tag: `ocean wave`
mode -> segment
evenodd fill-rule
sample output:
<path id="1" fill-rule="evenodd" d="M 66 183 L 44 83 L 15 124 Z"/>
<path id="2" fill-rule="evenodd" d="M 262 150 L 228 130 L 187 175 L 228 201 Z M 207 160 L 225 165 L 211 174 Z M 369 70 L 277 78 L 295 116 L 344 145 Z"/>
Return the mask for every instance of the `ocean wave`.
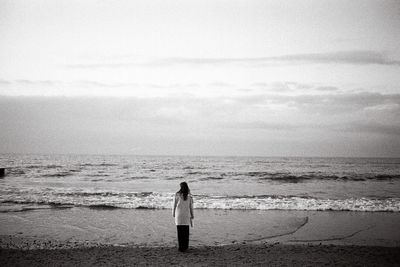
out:
<path id="1" fill-rule="evenodd" d="M 7 168 L 6 171 L 7 175 L 24 175 L 25 173 L 25 171 L 23 169 L 19 168 Z"/>
<path id="2" fill-rule="evenodd" d="M 285 183 L 298 183 L 315 180 L 330 181 L 342 181 L 344 182 L 351 181 L 355 182 L 360 181 L 374 180 L 379 181 L 387 181 L 400 179 L 400 174 L 369 174 L 371 173 L 363 174 L 355 173 L 333 174 L 318 172 L 311 172 L 298 174 L 287 172 L 254 171 L 242 172 L 220 172 L 198 171 L 190 171 L 185 174 L 188 175 L 198 176 L 197 181 L 218 180 L 224 179 L 231 180 L 242 180 L 248 178 L 256 179 L 260 181 L 271 181 Z"/>
<path id="3" fill-rule="evenodd" d="M 258 195 L 223 196 L 209 195 L 194 195 L 195 204 L 195 208 L 202 209 L 248 210 L 294 210 L 317 211 L 356 211 L 379 212 L 400 212 L 400 198 L 359 198 L 337 199 L 324 199 L 307 196 Z M 74 205 L 72 206 L 88 207 L 94 209 L 115 209 L 119 208 L 132 209 L 171 209 L 174 193 L 141 192 L 63 192 L 43 192 L 40 194 L 20 194 L 16 200 L 14 195 L 1 195 L 0 204 L 21 204 L 50 205 L 57 207 Z"/>
<path id="4" fill-rule="evenodd" d="M 82 197 L 147 197 L 156 193 L 150 192 L 119 192 L 105 191 L 101 191 L 99 192 L 56 192 L 52 194 L 59 196 Z"/>
<path id="5" fill-rule="evenodd" d="M 172 176 L 170 177 L 165 177 L 164 180 L 178 180 L 183 179 L 186 177 L 180 176 Z"/>
<path id="6" fill-rule="evenodd" d="M 133 177 L 128 177 L 124 178 L 125 181 L 134 180 L 143 180 L 154 179 L 153 177 L 145 176 L 131 176 Z"/>
<path id="7" fill-rule="evenodd" d="M 200 181 L 215 180 L 220 180 L 224 179 L 224 177 L 218 176 L 210 176 L 208 177 L 204 177 L 197 179 Z"/>
<path id="8" fill-rule="evenodd" d="M 287 197 L 279 196 L 257 196 L 253 197 L 244 197 L 228 198 L 218 199 L 221 201 L 215 201 L 219 198 L 205 198 L 197 201 L 197 207 L 200 208 L 225 209 L 254 210 L 296 210 L 319 211 L 365 211 L 376 212 L 380 211 L 395 212 L 400 212 L 400 199 L 370 199 L 366 198 L 334 199 L 320 199 L 308 197 L 299 197 L 291 196 Z"/>
<path id="9" fill-rule="evenodd" d="M 201 169 L 208 169 L 204 166 L 186 166 L 181 169 L 186 170 Z"/>
<path id="10" fill-rule="evenodd" d="M 31 169 L 43 168 L 43 165 L 26 165 L 28 166 L 24 166 L 24 168 Z"/>
<path id="11" fill-rule="evenodd" d="M 80 163 L 79 166 L 84 167 L 107 167 L 118 166 L 118 164 L 112 163 L 108 163 L 104 162 L 102 163 Z"/>
<path id="12" fill-rule="evenodd" d="M 353 181 L 380 180 L 391 180 L 400 179 L 400 174 L 357 174 L 337 175 L 333 174 L 313 173 L 309 173 L 297 175 L 288 173 L 282 173 L 276 172 L 278 173 L 260 171 L 258 172 L 251 172 L 241 173 L 242 176 L 247 176 L 254 177 L 260 180 L 268 180 L 285 182 L 294 183 L 300 182 L 308 180 L 330 180 Z"/>
<path id="13" fill-rule="evenodd" d="M 61 168 L 64 166 L 59 165 L 52 164 L 44 166 L 44 168 L 49 169 Z"/>
<path id="14" fill-rule="evenodd" d="M 1 202 L 0 209 L 0 213 L 16 212 L 31 211 L 35 210 L 52 209 L 69 209 L 74 207 L 74 205 L 72 204 L 67 204 L 48 202 L 44 202 L 38 201 L 40 202 L 30 201 L 3 201 L 5 202 Z"/>
<path id="15" fill-rule="evenodd" d="M 386 180 L 399 179 L 400 177 L 400 175 L 396 175 L 382 174 L 377 174 L 379 175 L 374 175 L 373 179 L 380 180 Z"/>
<path id="16" fill-rule="evenodd" d="M 53 164 L 44 165 L 38 164 L 32 164 L 30 165 L 25 165 L 24 168 L 29 169 L 55 169 L 62 168 L 65 166 Z"/>
<path id="17" fill-rule="evenodd" d="M 118 209 L 119 207 L 113 205 L 101 204 L 95 204 L 87 206 L 92 209 L 108 210 L 113 209 Z"/>
<path id="18" fill-rule="evenodd" d="M 112 163 L 106 163 L 104 162 L 98 165 L 99 166 L 106 166 L 104 167 L 118 166 L 118 164 Z"/>
<path id="19" fill-rule="evenodd" d="M 69 171 L 64 171 L 60 172 L 47 174 L 43 174 L 40 176 L 45 177 L 64 177 L 73 175 L 75 173 L 72 171 L 73 172 Z"/>
<path id="20" fill-rule="evenodd" d="M 92 174 L 87 174 L 84 176 L 91 177 L 106 177 L 110 176 L 109 174 L 101 173 L 96 173 Z"/>
<path id="21" fill-rule="evenodd" d="M 91 182 L 95 182 L 108 181 L 100 178 L 96 178 L 94 179 L 90 179 Z"/>
<path id="22" fill-rule="evenodd" d="M 318 181 L 358 182 L 369 181 L 376 181 L 380 182 L 389 181 L 400 180 L 400 174 L 388 171 L 380 173 L 366 173 L 334 172 L 330 173 L 318 171 L 309 171 L 301 173 L 278 171 L 226 171 L 192 169 L 188 167 L 184 167 L 185 172 L 166 172 L 161 169 L 151 168 L 153 169 L 144 169 L 140 172 L 122 171 L 124 169 L 115 164 L 107 163 L 96 164 L 88 163 L 81 163 L 81 169 L 58 165 L 44 165 L 33 170 L 33 165 L 22 167 L 13 167 L 7 168 L 7 175 L 14 176 L 25 176 L 29 178 L 61 178 L 69 176 L 82 177 L 104 177 L 108 176 L 115 180 L 121 179 L 126 181 L 135 180 L 153 179 L 164 180 L 171 180 L 187 178 L 194 182 L 202 182 L 212 180 L 239 180 L 248 181 L 250 180 L 261 183 L 265 182 L 284 183 L 300 183 Z M 83 166 L 117 166 L 106 170 L 103 168 L 99 168 L 87 169 L 82 167 Z"/>

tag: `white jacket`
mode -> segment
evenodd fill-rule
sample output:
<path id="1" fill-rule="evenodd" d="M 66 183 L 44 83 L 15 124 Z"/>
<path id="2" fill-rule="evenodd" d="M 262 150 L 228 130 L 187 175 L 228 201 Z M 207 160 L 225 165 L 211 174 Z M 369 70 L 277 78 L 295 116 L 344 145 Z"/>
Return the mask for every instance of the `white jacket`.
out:
<path id="1" fill-rule="evenodd" d="M 178 225 L 191 225 L 191 221 L 189 220 L 194 217 L 193 210 L 193 199 L 191 194 L 188 194 L 187 198 L 185 201 L 182 194 L 176 192 L 174 200 L 173 215 L 175 218 L 175 224 Z"/>

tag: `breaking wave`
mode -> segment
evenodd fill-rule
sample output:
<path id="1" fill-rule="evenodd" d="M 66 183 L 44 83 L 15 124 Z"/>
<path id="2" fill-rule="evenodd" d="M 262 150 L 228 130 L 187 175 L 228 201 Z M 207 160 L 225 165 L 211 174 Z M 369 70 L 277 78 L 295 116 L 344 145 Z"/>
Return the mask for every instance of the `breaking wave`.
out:
<path id="1" fill-rule="evenodd" d="M 256 172 L 252 171 L 251 172 L 235 173 L 222 173 L 218 175 L 202 177 L 200 179 L 204 181 L 207 180 L 238 178 L 240 179 L 245 177 L 249 177 L 257 179 L 261 181 L 266 180 L 270 181 L 274 181 L 286 183 L 297 183 L 306 181 L 311 180 L 327 180 L 350 181 L 360 181 L 375 180 L 379 181 L 400 179 L 400 174 L 359 174 L 337 175 L 322 174 L 316 173 L 311 173 L 298 175 L 287 173 L 279 173 L 259 171 Z M 204 173 L 196 172 L 199 176 L 204 175 L 209 175 L 209 173 Z M 192 172 L 187 174 L 193 174 Z"/>
<path id="2" fill-rule="evenodd" d="M 202 209 L 248 210 L 290 210 L 323 211 L 325 210 L 336 211 L 396 212 L 400 212 L 400 198 L 359 198 L 337 199 L 326 199 L 310 197 L 271 195 L 249 195 L 229 196 L 201 195 L 194 195 L 195 208 Z M 14 194 L 6 194 L 1 196 L 0 203 L 10 206 L 11 204 L 22 205 L 47 205 L 53 207 L 72 207 L 70 206 L 88 207 L 92 209 L 116 209 L 120 208 L 131 209 L 170 209 L 172 206 L 173 194 L 169 193 L 145 192 L 133 192 L 129 193 L 113 192 L 45 192 L 34 194 L 19 194 L 17 199 Z"/>

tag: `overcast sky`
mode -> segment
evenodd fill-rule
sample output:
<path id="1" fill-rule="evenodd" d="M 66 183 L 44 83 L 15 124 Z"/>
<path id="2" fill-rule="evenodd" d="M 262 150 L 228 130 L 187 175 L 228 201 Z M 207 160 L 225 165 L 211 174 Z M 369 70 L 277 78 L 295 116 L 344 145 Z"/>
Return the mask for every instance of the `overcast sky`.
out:
<path id="1" fill-rule="evenodd" d="M 165 0 L 121 1 L 70 0 L 42 1 L 0 0 L 0 152 L 25 153 L 67 153 L 201 155 L 306 156 L 400 156 L 400 1 L 338 0 L 331 1 L 201 0 L 169 1 Z"/>

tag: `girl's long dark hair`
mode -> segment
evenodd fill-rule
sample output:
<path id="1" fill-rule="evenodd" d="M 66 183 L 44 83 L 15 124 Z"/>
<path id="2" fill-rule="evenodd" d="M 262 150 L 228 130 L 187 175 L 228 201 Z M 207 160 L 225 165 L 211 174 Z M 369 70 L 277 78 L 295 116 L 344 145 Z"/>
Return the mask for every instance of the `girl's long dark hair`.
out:
<path id="1" fill-rule="evenodd" d="M 181 184 L 180 182 L 180 187 L 181 187 L 179 191 L 177 192 L 183 195 L 184 200 L 186 200 L 188 195 L 190 192 L 190 190 L 187 183 L 186 182 L 182 182 Z"/>

